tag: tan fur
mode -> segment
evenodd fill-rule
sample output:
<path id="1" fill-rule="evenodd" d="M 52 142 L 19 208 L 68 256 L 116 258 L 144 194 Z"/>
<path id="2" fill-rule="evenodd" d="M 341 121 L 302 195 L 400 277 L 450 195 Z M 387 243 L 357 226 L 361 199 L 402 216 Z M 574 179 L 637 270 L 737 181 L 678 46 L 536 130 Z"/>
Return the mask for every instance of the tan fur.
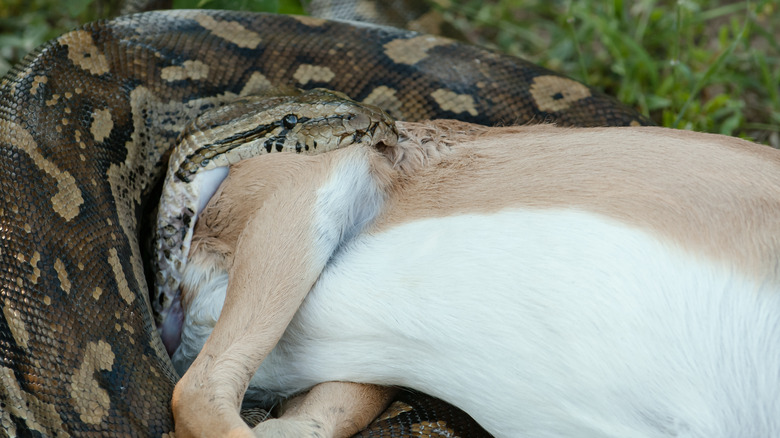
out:
<path id="1" fill-rule="evenodd" d="M 197 359 L 175 388 L 172 403 L 178 436 L 252 436 L 238 414 L 242 395 L 251 376 L 279 338 L 319 273 L 312 268 L 311 255 L 308 246 L 312 238 L 309 224 L 312 220 L 315 192 L 312 188 L 320 185 L 326 174 L 310 166 L 304 174 L 296 173 L 294 165 L 283 167 L 286 175 L 275 175 L 281 180 L 295 176 L 297 184 L 283 185 L 271 196 L 254 205 L 251 214 L 240 215 L 244 220 L 240 229 L 235 228 L 223 230 L 231 240 L 235 258 L 225 255 L 225 261 L 229 267 L 230 290 L 217 325 Z M 290 263 L 264 265 L 270 268 L 269 275 L 258 275 L 258 264 L 279 254 L 258 253 L 258 248 L 278 248 Z M 281 218 L 273 214 L 279 210 L 293 213 Z M 311 199 L 310 203 L 290 203 L 302 199 Z M 290 206 L 310 206 L 301 210 Z M 254 294 L 256 290 L 268 291 L 263 294 Z M 203 415 L 213 411 L 214 417 Z M 273 291 L 285 291 L 274 295 Z M 263 315 L 275 315 L 272 319 Z"/>
<path id="2" fill-rule="evenodd" d="M 252 436 L 238 414 L 241 398 L 253 373 L 278 340 L 322 268 L 311 260 L 311 224 L 317 189 L 324 183 L 333 164 L 344 151 L 335 151 L 320 158 L 283 154 L 266 156 L 264 160 L 246 161 L 231 168 L 230 180 L 239 184 L 224 184 L 201 215 L 192 243 L 189 263 L 206 267 L 207 276 L 222 270 L 228 271 L 230 288 L 219 321 L 198 357 L 176 386 L 172 401 L 177 437 Z M 343 408 L 336 412 L 319 409 L 320 404 L 307 402 L 284 417 L 289 423 L 280 425 L 275 422 L 258 426 L 260 432 L 278 426 L 317 424 L 319 430 L 331 430 L 334 436 L 350 436 L 367 425 L 389 402 L 393 392 L 385 388 L 347 383 L 335 383 L 315 388 L 307 400 L 329 400 Z M 391 173 L 389 161 L 374 151 L 369 151 L 376 159 L 376 166 L 384 169 L 381 173 Z M 186 280 L 182 292 L 182 302 L 185 308 L 191 303 L 193 293 Z M 263 263 L 278 257 L 284 257 L 285 263 Z M 260 275 L 259 264 L 272 268 Z"/>
<path id="3" fill-rule="evenodd" d="M 695 255 L 732 264 L 751 276 L 768 281 L 780 281 L 777 260 L 780 248 L 780 152 L 734 138 L 658 128 L 616 128 L 566 129 L 547 125 L 488 129 L 451 120 L 422 123 L 399 123 L 403 139 L 397 149 L 385 148 L 369 154 L 373 171 L 388 189 L 385 210 L 369 231 L 378 232 L 409 221 L 468 213 L 493 213 L 507 208 L 576 209 L 602 214 L 633 227 L 645 229 Z M 239 400 L 257 366 L 279 338 L 319 273 L 310 263 L 311 237 L 307 233 L 318 188 L 326 181 L 328 172 L 348 150 L 312 157 L 282 154 L 250 159 L 232 167 L 229 177 L 201 215 L 193 241 L 189 262 L 230 271 L 229 287 L 225 306 L 212 336 L 175 391 L 173 404 L 178 436 L 221 436 L 232 430 L 247 430 L 238 416 Z M 339 391 L 352 394 L 334 402 L 345 407 L 344 415 L 366 416 L 386 401 L 387 394 L 377 387 L 351 387 L 341 384 L 321 387 L 292 414 L 292 418 L 323 418 L 319 402 L 332 403 Z M 283 263 L 271 263 L 271 274 L 257 275 L 256 264 L 282 257 Z M 360 409 L 360 397 L 375 397 L 370 409 Z M 183 301 L 185 308 L 191 299 L 191 291 L 184 290 Z M 343 417 L 326 421 L 341 422 Z"/>
<path id="4" fill-rule="evenodd" d="M 734 263 L 750 275 L 780 280 L 776 259 L 780 251 L 780 219 L 775 215 L 780 209 L 780 152 L 769 147 L 730 137 L 659 128 L 558 128 L 548 125 L 479 129 L 474 136 L 460 142 L 435 166 L 424 167 L 410 176 L 402 177 L 394 187 L 387 213 L 375 224 L 378 230 L 417 219 L 467 213 L 490 213 L 509 207 L 548 209 L 574 208 L 606 215 L 631 226 L 648 229 L 694 253 L 713 259 Z M 446 129 L 451 125 L 445 121 L 433 123 Z M 418 127 L 407 123 L 402 131 Z M 614 143 L 622 144 L 621 148 L 609 147 Z"/>
<path id="5" fill-rule="evenodd" d="M 271 431 L 287 428 L 282 422 L 290 422 L 308 424 L 316 424 L 316 428 L 323 437 L 350 437 L 362 430 L 376 418 L 382 411 L 386 409 L 393 396 L 397 392 L 395 388 L 382 387 L 373 385 L 345 382 L 325 382 L 315 386 L 305 394 L 294 398 L 284 404 L 281 413 L 280 420 L 268 420 L 258 425 L 255 429 L 256 433 Z"/>

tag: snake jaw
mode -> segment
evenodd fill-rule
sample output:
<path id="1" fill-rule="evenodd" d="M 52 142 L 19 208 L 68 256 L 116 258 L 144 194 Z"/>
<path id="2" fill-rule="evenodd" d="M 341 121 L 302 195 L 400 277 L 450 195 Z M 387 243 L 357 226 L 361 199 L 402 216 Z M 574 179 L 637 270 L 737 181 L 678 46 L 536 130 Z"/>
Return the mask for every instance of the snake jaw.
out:
<path id="1" fill-rule="evenodd" d="M 159 332 L 163 343 L 169 356 L 173 356 L 181 341 L 181 336 L 184 318 L 183 308 L 181 304 L 180 295 L 177 294 L 172 300 L 170 304 L 161 312 L 161 322 Z"/>
<path id="2" fill-rule="evenodd" d="M 172 190 L 164 190 L 161 199 L 155 239 L 156 257 L 155 289 L 157 297 L 152 301 L 155 319 L 159 333 L 162 337 L 166 326 L 169 333 L 172 322 L 167 320 L 171 306 L 175 305 L 178 299 L 181 280 L 181 273 L 185 264 L 191 243 L 192 235 L 197 218 L 228 173 L 228 167 L 219 167 L 193 175 L 188 183 L 183 182 L 174 177 L 175 173 L 170 171 L 167 179 L 169 184 L 176 188 Z"/>

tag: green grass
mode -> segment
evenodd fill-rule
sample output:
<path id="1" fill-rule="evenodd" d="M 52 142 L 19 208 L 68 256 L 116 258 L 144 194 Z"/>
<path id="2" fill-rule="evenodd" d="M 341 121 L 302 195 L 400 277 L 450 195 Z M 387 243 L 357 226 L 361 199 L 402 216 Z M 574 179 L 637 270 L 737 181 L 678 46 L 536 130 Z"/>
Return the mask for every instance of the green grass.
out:
<path id="1" fill-rule="evenodd" d="M 780 147 L 780 42 L 780 3 L 776 0 L 757 0 L 738 2 L 703 0 L 612 0 L 433 0 L 435 7 L 473 43 L 525 58 L 605 91 L 650 116 L 658 125 L 739 136 Z M 80 23 L 116 13 L 116 0 L 2 0 L 0 7 L 0 73 L 10 68 L 10 64 L 41 43 Z M 286 13 L 302 13 L 299 0 L 175 0 L 175 7 L 192 7 L 259 10 Z"/>
<path id="2" fill-rule="evenodd" d="M 569 0 L 508 0 L 484 2 L 476 1 L 438 1 L 447 18 L 467 33 L 474 42 L 525 58 L 605 91 L 648 115 L 660 125 L 750 138 L 780 148 L 780 44 L 780 4 L 775 0 L 760 0 L 730 3 L 701 0 L 660 1 L 654 0 L 621 1 Z"/>

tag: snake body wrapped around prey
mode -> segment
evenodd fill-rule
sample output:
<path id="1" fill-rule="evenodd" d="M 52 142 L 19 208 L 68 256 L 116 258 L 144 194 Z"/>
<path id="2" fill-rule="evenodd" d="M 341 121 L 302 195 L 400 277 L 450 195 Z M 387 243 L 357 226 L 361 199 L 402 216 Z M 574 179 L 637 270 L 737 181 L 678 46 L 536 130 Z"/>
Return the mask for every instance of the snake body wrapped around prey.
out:
<path id="1" fill-rule="evenodd" d="M 393 29 L 299 17 L 220 11 L 170 11 L 139 14 L 91 24 L 60 36 L 25 58 L 0 81 L 0 90 L 0 278 L 0 436 L 162 436 L 172 431 L 170 397 L 177 377 L 155 328 L 139 244 L 140 220 L 145 208 L 156 203 L 151 194 L 163 176 L 168 154 L 182 130 L 198 114 L 240 97 L 276 87 L 327 88 L 344 92 L 356 100 L 379 106 L 399 120 L 453 118 L 484 124 L 515 124 L 544 121 L 577 126 L 646 124 L 648 120 L 614 100 L 579 83 L 513 57 L 507 57 L 445 39 Z M 405 436 L 432 433 L 430 424 L 459 436 L 478 436 L 456 424 L 466 415 L 447 416 L 440 406 L 421 398 L 396 404 L 366 436 Z"/>

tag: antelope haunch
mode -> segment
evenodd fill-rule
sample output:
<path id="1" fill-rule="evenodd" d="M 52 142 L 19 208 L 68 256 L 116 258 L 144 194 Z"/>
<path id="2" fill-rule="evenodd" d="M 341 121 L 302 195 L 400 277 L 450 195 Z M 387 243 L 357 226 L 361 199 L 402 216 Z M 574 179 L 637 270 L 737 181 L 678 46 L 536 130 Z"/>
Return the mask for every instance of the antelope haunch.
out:
<path id="1" fill-rule="evenodd" d="M 260 425 L 255 433 L 274 429 L 282 436 L 314 436 L 312 429 L 337 436 L 356 432 L 384 407 L 390 390 L 345 382 L 407 387 L 436 396 L 464 409 L 496 437 L 780 437 L 780 151 L 733 138 L 658 128 L 571 129 L 548 126 L 486 128 L 449 121 L 398 124 L 405 139 L 395 148 L 350 147 L 311 158 L 279 153 L 236 164 L 198 221 L 185 275 L 182 298 L 186 314 L 182 343 L 173 360 L 181 370 L 189 368 L 173 395 L 178 433 L 207 436 L 252 434 L 237 414 L 247 384 L 251 398 L 271 403 L 314 387 L 313 393 L 285 418 Z"/>

